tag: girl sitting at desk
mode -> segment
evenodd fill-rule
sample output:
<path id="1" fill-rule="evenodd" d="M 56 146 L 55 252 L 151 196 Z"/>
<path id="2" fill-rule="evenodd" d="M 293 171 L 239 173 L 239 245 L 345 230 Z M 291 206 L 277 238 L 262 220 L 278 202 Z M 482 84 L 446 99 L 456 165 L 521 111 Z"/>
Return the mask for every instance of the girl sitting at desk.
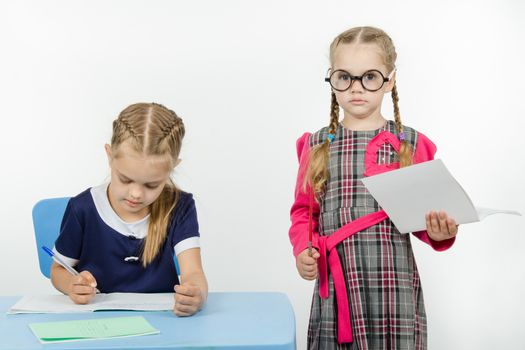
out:
<path id="1" fill-rule="evenodd" d="M 182 119 L 169 109 L 159 104 L 151 103 L 136 103 L 125 108 L 113 123 L 113 133 L 110 144 L 105 146 L 111 172 L 110 182 L 86 190 L 70 200 L 65 211 L 59 236 L 55 244 L 54 253 L 66 263 L 80 271 L 79 275 L 72 275 L 62 266 L 54 262 L 51 269 L 51 281 L 57 289 L 67 295 L 77 304 L 86 304 L 92 300 L 97 289 L 103 292 L 133 292 L 150 293 L 175 291 L 174 313 L 179 316 L 188 316 L 197 312 L 206 301 L 208 286 L 201 262 L 198 224 L 195 205 L 192 195 L 178 189 L 169 176 L 180 161 L 179 155 L 185 131 Z M 180 281 L 176 271 L 173 258 L 175 253 L 180 267 Z"/>

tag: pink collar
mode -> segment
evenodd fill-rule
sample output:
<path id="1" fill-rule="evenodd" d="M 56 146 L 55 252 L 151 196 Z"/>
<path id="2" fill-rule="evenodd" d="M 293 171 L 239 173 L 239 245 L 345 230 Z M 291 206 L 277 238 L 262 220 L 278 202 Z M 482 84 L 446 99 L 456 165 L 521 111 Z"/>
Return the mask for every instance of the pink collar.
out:
<path id="1" fill-rule="evenodd" d="M 399 168 L 399 162 L 392 163 L 388 164 L 377 164 L 377 154 L 379 149 L 385 144 L 390 144 L 394 148 L 396 152 L 399 152 L 400 147 L 400 143 L 399 139 L 395 135 L 388 131 L 382 131 L 371 140 L 367 146 L 364 162 L 365 162 L 365 169 L 364 176 L 368 177 L 374 175 Z"/>

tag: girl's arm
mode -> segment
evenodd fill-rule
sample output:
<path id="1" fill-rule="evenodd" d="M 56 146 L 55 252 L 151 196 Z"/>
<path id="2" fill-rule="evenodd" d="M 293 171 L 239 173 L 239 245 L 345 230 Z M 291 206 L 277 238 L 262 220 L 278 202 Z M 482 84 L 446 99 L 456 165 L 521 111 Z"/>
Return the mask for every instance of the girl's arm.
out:
<path id="1" fill-rule="evenodd" d="M 95 279 L 89 271 L 82 271 L 79 275 L 74 276 L 63 267 L 53 261 L 51 268 L 51 281 L 54 287 L 61 292 L 69 296 L 74 303 L 79 304 L 88 304 L 96 294 L 96 288 L 97 284 Z"/>
<path id="2" fill-rule="evenodd" d="M 74 276 L 63 267 L 53 261 L 51 268 L 51 282 L 56 289 L 69 296 L 71 300 L 78 304 L 88 304 L 95 295 L 97 283 L 96 280 L 90 272 L 86 271 L 82 271 L 78 276 Z M 59 235 L 55 243 L 55 254 L 59 252 L 67 256 L 69 260 L 75 260 L 77 264 L 79 260 L 70 257 L 79 257 L 80 255 L 84 232 L 84 224 L 83 215 L 78 215 L 76 204 L 79 199 L 73 196 L 69 201 L 66 207 L 62 221 Z M 66 261 L 72 265 L 75 263 Z"/>
<path id="3" fill-rule="evenodd" d="M 175 298 L 174 313 L 179 316 L 191 316 L 203 307 L 207 299 L 208 291 L 208 284 L 202 266 L 200 252 L 200 248 L 193 248 L 181 252 L 177 257 L 180 269 L 180 285 L 175 285 Z"/>
<path id="4" fill-rule="evenodd" d="M 310 217 L 309 209 L 312 192 L 311 186 L 306 186 L 306 189 L 303 188 L 304 180 L 308 166 L 310 149 L 308 142 L 310 134 L 306 132 L 302 137 L 298 139 L 296 144 L 299 163 L 299 168 L 295 191 L 294 202 L 290 211 L 290 216 L 292 224 L 289 230 L 289 237 L 293 247 L 293 252 L 296 259 L 296 267 L 301 277 L 307 280 L 313 280 L 317 278 L 318 272 L 317 260 L 320 256 L 316 249 L 312 249 L 312 252 L 307 251 L 310 225 L 309 221 Z M 312 212 L 312 246 L 318 248 L 317 242 L 318 232 L 318 221 L 320 209 L 317 202 L 313 199 Z"/>
<path id="5" fill-rule="evenodd" d="M 312 190 L 310 186 L 306 186 L 306 192 L 303 188 L 304 180 L 308 166 L 310 149 L 308 143 L 310 133 L 305 133 L 302 137 L 298 139 L 296 143 L 299 166 L 295 190 L 294 201 L 290 211 L 291 226 L 289 230 L 289 237 L 293 247 L 293 254 L 296 257 L 308 247 L 309 225 L 309 209 L 311 192 Z M 320 209 L 318 203 L 314 199 L 313 203 L 312 214 L 313 247 L 317 247 L 318 227 L 318 221 Z"/>
<path id="6" fill-rule="evenodd" d="M 426 215 L 427 229 L 428 230 L 424 231 L 413 232 L 414 235 L 422 241 L 430 245 L 435 251 L 444 251 L 451 247 L 454 243 L 458 231 L 454 220 L 450 218 L 444 212 L 438 213 L 432 212 Z M 433 142 L 424 135 L 418 132 L 418 137 L 413 162 L 414 164 L 434 159 L 434 155 L 436 151 L 436 147 Z"/>

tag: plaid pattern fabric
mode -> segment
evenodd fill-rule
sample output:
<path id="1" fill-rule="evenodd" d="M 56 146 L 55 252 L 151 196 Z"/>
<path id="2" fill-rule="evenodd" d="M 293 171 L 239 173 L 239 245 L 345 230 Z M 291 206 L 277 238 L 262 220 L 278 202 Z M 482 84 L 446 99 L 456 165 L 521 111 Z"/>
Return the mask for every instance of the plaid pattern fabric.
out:
<path id="1" fill-rule="evenodd" d="M 337 344 L 337 306 L 335 302 L 333 281 L 329 275 L 329 299 L 321 299 L 317 282 L 313 297 L 308 334 L 308 349 L 358 349 L 362 350 L 413 349 L 417 350 L 426 349 L 426 318 L 419 276 L 413 254 L 409 235 L 399 233 L 391 221 L 387 219 L 341 242 L 337 247 L 343 268 L 347 285 L 354 342 L 346 344 Z M 330 235 L 339 228 L 359 217 L 381 210 L 378 204 L 365 188 L 361 181 L 364 171 L 364 156 L 368 142 L 380 132 L 385 130 L 397 135 L 394 122 L 390 121 L 383 128 L 372 131 L 354 131 L 348 130 L 339 125 L 334 141 L 330 145 L 329 167 L 330 177 L 321 202 L 321 212 L 319 220 L 320 235 Z M 389 144 L 379 148 L 377 164 L 399 162 L 397 153 Z M 310 136 L 310 147 L 324 142 L 327 134 L 327 127 Z M 412 128 L 404 127 L 406 138 L 415 148 L 417 134 Z"/>

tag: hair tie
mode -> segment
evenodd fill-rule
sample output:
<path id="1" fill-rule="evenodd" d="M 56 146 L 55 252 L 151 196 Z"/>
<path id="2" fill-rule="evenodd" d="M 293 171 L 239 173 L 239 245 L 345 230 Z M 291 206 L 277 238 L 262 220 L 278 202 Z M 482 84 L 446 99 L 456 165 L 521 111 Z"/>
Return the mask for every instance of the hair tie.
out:
<path id="1" fill-rule="evenodd" d="M 329 143 L 333 142 L 334 138 L 335 140 L 335 135 L 331 133 L 327 134 L 327 139 L 329 142 Z"/>
<path id="2" fill-rule="evenodd" d="M 400 132 L 399 135 L 400 142 L 401 141 L 405 141 L 406 137 L 405 139 L 405 134 L 404 132 Z"/>

